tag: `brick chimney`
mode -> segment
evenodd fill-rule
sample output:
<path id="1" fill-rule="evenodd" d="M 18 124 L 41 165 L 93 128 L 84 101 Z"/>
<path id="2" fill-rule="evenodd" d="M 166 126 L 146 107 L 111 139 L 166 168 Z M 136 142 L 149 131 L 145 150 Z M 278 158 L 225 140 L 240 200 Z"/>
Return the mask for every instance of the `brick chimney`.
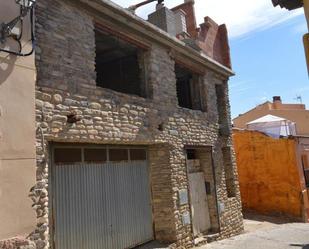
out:
<path id="1" fill-rule="evenodd" d="M 204 17 L 204 23 L 200 24 L 200 31 L 198 35 L 198 39 L 199 45 L 205 53 L 209 56 L 227 67 L 231 68 L 230 48 L 229 47 L 228 35 L 226 25 L 219 25 L 209 17 Z"/>
<path id="2" fill-rule="evenodd" d="M 282 103 L 281 96 L 274 96 L 273 99 L 273 109 L 281 109 L 282 107 Z"/>
<path id="3" fill-rule="evenodd" d="M 192 38 L 197 38 L 198 32 L 196 21 L 196 19 L 194 5 L 195 4 L 194 0 L 185 0 L 183 4 L 180 5 L 173 8 L 172 11 L 175 12 L 179 10 L 181 10 L 185 12 L 186 14 L 186 18 L 187 32 L 190 34 Z"/>
<path id="4" fill-rule="evenodd" d="M 148 16 L 148 21 L 161 29 L 165 31 L 171 35 L 176 36 L 175 17 L 175 16 L 174 12 L 167 8 L 162 4 L 157 4 L 156 9 L 157 10 L 149 15 Z"/>
<path id="5" fill-rule="evenodd" d="M 273 99 L 273 103 L 282 103 L 281 96 L 274 96 Z"/>

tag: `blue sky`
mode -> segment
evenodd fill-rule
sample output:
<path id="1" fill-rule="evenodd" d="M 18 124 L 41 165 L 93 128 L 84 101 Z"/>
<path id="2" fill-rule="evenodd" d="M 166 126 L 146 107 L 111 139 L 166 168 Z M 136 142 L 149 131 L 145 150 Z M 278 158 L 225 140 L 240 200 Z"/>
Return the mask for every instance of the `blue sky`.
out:
<path id="1" fill-rule="evenodd" d="M 302 40 L 303 34 L 307 32 L 306 22 L 303 13 L 302 9 L 292 11 L 288 11 L 279 7 L 273 8 L 271 0 L 195 0 L 196 16 L 199 24 L 203 22 L 203 17 L 209 16 L 219 24 L 226 23 L 228 28 L 229 34 L 233 68 L 237 75 L 230 79 L 230 98 L 233 118 L 268 100 L 272 100 L 272 96 L 281 95 L 284 102 L 293 103 L 297 103 L 296 96 L 301 95 L 303 101 L 309 109 L 309 82 L 306 69 L 304 51 Z M 139 8 L 136 14 L 144 18 L 155 9 L 155 3 Z M 141 0 L 119 0 L 114 2 L 124 7 L 143 1 Z M 184 2 L 184 0 L 165 0 L 165 5 L 170 8 L 175 6 Z"/>
<path id="2" fill-rule="evenodd" d="M 284 102 L 293 103 L 297 103 L 296 96 L 301 96 L 304 103 L 309 107 L 309 82 L 306 69 L 304 51 L 302 41 L 302 37 L 306 30 L 306 22 L 304 16 L 300 15 L 276 26 L 261 31 L 253 32 L 241 37 L 236 37 L 231 39 L 230 43 L 232 55 L 233 68 L 237 75 L 230 80 L 230 98 L 232 109 L 232 116 L 234 117 L 268 100 L 272 100 L 272 96 L 280 95 Z"/>

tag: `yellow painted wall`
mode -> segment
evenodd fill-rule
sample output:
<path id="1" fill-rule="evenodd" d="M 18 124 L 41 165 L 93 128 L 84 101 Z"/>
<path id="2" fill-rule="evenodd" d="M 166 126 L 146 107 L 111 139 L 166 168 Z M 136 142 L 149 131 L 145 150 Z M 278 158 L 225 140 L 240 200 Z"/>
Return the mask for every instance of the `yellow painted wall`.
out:
<path id="1" fill-rule="evenodd" d="M 234 131 L 233 138 L 237 159 L 241 196 L 244 210 L 253 210 L 265 214 L 282 214 L 302 219 L 303 213 L 303 209 L 301 201 L 301 194 L 302 190 L 300 182 L 300 178 L 297 166 L 296 153 L 296 145 L 294 139 L 274 139 L 256 131 Z"/>

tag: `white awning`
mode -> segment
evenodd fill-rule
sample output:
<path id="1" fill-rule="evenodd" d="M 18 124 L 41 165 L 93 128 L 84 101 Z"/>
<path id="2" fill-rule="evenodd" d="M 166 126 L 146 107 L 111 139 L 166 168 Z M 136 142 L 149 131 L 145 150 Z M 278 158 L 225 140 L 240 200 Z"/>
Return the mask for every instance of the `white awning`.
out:
<path id="1" fill-rule="evenodd" d="M 248 123 L 247 122 L 247 126 L 248 124 L 263 123 L 275 122 L 290 121 L 284 118 L 272 115 L 267 115 L 265 116 L 264 116 Z"/>
<path id="2" fill-rule="evenodd" d="M 250 130 L 254 130 L 262 132 L 272 137 L 277 138 L 282 137 L 280 136 L 286 137 L 292 135 L 296 135 L 296 128 L 295 123 L 289 120 L 284 118 L 271 115 L 267 115 L 255 120 L 248 123 L 247 124 L 247 128 Z"/>

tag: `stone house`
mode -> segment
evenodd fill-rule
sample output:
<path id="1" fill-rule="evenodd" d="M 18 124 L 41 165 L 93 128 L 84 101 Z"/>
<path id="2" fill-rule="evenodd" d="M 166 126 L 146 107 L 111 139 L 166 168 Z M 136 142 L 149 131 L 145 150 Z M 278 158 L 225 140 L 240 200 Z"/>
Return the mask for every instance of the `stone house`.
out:
<path id="1" fill-rule="evenodd" d="M 36 213 L 36 227 L 26 239 L 35 242 L 35 247 L 59 249 L 70 248 L 79 249 L 105 248 L 116 249 L 131 248 L 155 240 L 167 244 L 172 248 L 190 248 L 196 244 L 232 236 L 243 232 L 243 227 L 237 170 L 232 143 L 230 113 L 228 93 L 228 79 L 232 74 L 226 26 L 218 25 L 208 17 L 197 28 L 194 11 L 194 1 L 187 0 L 181 5 L 170 10 L 159 4 L 147 21 L 107 0 L 39 0 L 36 5 L 36 48 L 35 52 L 36 88 L 36 182 L 29 193 Z M 16 243 L 17 238 L 0 243 L 0 248 Z M 34 247 L 29 241 L 29 249 Z"/>

